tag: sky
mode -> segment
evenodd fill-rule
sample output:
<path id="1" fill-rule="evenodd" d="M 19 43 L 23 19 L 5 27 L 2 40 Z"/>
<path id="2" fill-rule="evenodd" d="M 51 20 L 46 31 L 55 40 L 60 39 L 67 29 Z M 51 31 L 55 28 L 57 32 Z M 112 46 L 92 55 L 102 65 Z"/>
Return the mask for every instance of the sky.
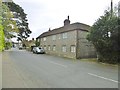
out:
<path id="1" fill-rule="evenodd" d="M 104 10 L 108 9 L 108 7 L 110 7 L 111 0 L 13 0 L 16 4 L 20 5 L 24 10 L 24 11 L 27 15 L 28 23 L 29 23 L 29 27 L 32 32 L 32 33 L 28 39 L 35 38 L 37 37 L 44 32 L 48 31 L 50 27 L 51 30 L 57 28 L 64 26 L 63 21 L 68 18 L 66 17 L 69 15 L 71 23 L 79 22 L 82 23 L 87 24 L 91 26 L 92 26 L 97 19 L 104 14 Z M 113 5 L 116 6 L 119 0 L 113 0 Z"/>

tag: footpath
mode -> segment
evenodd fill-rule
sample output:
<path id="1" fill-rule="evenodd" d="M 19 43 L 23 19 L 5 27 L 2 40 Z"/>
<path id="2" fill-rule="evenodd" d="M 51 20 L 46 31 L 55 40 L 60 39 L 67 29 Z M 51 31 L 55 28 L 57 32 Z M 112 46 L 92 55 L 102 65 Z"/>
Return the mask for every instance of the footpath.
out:
<path id="1" fill-rule="evenodd" d="M 2 57 L 3 55 L 2 60 L 2 88 L 26 88 L 25 83 L 25 82 L 18 71 L 17 72 L 16 67 L 10 58 L 9 54 L 10 52 L 9 51 L 5 51 L 4 53 L 3 51 Z"/>

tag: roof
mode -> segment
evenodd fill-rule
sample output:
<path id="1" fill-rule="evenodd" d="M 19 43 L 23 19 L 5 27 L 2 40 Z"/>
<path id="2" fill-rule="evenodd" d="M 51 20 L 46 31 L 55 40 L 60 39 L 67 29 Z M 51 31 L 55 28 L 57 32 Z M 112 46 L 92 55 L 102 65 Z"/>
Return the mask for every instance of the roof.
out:
<path id="1" fill-rule="evenodd" d="M 90 29 L 90 26 L 82 23 L 77 23 L 79 22 L 75 23 L 63 26 L 64 27 L 57 28 L 43 33 L 39 36 L 36 38 L 40 38 L 48 36 L 62 33 L 71 31 L 76 30 L 87 31 L 87 33 Z"/>

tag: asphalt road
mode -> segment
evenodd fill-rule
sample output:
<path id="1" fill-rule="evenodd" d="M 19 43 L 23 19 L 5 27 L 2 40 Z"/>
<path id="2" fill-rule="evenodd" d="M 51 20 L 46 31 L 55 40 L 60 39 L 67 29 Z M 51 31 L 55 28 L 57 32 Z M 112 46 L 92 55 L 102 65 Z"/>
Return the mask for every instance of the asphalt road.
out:
<path id="1" fill-rule="evenodd" d="M 2 60 L 2 88 L 118 88 L 118 68 L 119 67 L 106 64 L 103 64 L 91 61 L 67 59 L 68 58 L 62 58 L 60 57 L 43 54 L 34 54 L 31 52 L 26 51 L 22 50 L 11 50 L 9 51 L 5 51 L 2 55 L 3 59 Z"/>

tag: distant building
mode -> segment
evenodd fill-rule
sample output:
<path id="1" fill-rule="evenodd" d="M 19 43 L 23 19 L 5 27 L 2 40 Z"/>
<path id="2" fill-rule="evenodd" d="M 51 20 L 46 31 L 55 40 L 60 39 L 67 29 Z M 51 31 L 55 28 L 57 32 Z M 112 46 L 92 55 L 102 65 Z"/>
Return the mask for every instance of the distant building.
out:
<path id="1" fill-rule="evenodd" d="M 36 46 L 35 45 L 35 41 L 33 37 L 32 40 L 26 40 L 22 41 L 23 45 L 26 47 Z"/>
<path id="2" fill-rule="evenodd" d="M 62 27 L 51 30 L 49 30 L 46 32 L 45 32 L 38 37 L 36 38 L 39 43 L 40 43 L 40 47 L 43 47 L 45 50 L 47 54 L 57 55 L 59 56 L 71 58 L 81 58 L 96 57 L 96 52 L 93 46 L 86 38 L 87 35 L 90 29 L 90 26 L 85 24 L 79 23 L 78 22 L 76 23 L 70 24 L 69 15 L 68 18 L 64 20 L 64 26 Z"/>

